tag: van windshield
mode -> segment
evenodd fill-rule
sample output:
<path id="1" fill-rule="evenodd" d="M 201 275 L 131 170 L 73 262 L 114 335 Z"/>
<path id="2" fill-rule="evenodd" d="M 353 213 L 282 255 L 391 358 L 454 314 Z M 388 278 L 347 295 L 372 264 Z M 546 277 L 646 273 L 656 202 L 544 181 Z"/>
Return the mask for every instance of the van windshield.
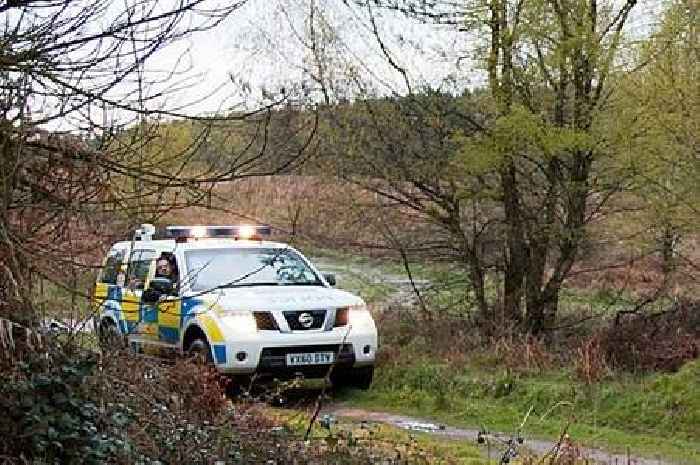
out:
<path id="1" fill-rule="evenodd" d="M 214 288 L 274 285 L 322 285 L 321 280 L 298 253 L 290 249 L 275 248 L 235 249 L 220 249 L 202 249 L 185 251 L 185 256 L 187 268 L 187 274 L 183 280 L 183 284 L 189 284 L 191 289 L 196 292 Z"/>

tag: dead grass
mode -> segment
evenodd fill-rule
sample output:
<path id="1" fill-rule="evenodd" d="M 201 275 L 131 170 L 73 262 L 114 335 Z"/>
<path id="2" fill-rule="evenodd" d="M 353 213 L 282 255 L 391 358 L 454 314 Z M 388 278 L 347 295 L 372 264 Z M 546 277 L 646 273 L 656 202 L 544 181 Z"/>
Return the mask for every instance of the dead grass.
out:
<path id="1" fill-rule="evenodd" d="M 492 339 L 491 348 L 498 358 L 500 366 L 506 367 L 510 370 L 517 373 L 527 373 L 534 374 L 543 372 L 552 369 L 555 365 L 557 361 L 557 355 L 550 350 L 542 339 L 536 338 L 529 335 L 523 335 L 514 334 L 503 337 Z"/>
<path id="2" fill-rule="evenodd" d="M 596 335 L 582 341 L 581 345 L 576 350 L 576 356 L 574 360 L 574 368 L 578 379 L 590 385 L 602 381 L 610 372 L 606 358 L 606 354 L 602 346 L 600 337 Z"/>

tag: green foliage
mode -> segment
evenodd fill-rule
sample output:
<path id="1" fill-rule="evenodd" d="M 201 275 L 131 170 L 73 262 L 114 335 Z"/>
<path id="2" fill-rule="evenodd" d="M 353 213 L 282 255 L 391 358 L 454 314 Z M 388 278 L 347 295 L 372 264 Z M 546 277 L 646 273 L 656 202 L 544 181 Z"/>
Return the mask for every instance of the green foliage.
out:
<path id="1" fill-rule="evenodd" d="M 116 406 L 106 416 L 83 389 L 86 379 L 95 374 L 96 362 L 94 356 L 66 361 L 49 370 L 45 369 L 43 361 L 39 360 L 23 363 L 12 379 L 7 379 L 0 384 L 0 409 L 6 413 L 0 421 L 0 435 L 9 440 L 8 445 L 17 453 L 51 464 L 98 464 L 128 452 L 133 448 L 123 432 L 133 419 L 129 408 Z"/>
<path id="2" fill-rule="evenodd" d="M 696 231 L 700 199 L 700 187 L 696 181 L 700 175 L 700 166 L 697 162 L 698 134 L 700 115 L 700 88 L 697 41 L 697 3 L 680 0 L 669 3 L 653 36 L 641 44 L 636 51 L 641 66 L 638 72 L 626 76 L 621 80 L 620 91 L 613 101 L 613 118 L 618 118 L 619 134 L 622 143 L 614 170 L 630 175 L 632 189 L 645 203 L 645 221 L 655 229 L 674 227 L 681 233 Z"/>
<path id="3" fill-rule="evenodd" d="M 550 159 L 554 157 L 564 157 L 572 153 L 592 150 L 595 146 L 595 135 L 583 130 L 551 124 L 540 116 L 529 111 L 520 105 L 514 105 L 510 112 L 495 119 L 488 132 L 466 135 L 460 130 L 456 131 L 451 139 L 456 146 L 456 152 L 461 168 L 466 176 L 483 175 L 498 169 L 506 158 L 524 154 L 535 159 Z"/>

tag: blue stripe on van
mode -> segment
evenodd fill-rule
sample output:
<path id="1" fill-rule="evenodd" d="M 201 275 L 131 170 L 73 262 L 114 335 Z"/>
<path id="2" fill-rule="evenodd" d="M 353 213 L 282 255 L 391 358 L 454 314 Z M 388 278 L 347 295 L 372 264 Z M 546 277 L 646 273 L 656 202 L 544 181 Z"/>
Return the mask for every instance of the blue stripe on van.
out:
<path id="1" fill-rule="evenodd" d="M 213 346 L 215 360 L 217 364 L 225 364 L 227 359 L 226 354 L 226 347 L 227 346 L 218 344 Z"/>

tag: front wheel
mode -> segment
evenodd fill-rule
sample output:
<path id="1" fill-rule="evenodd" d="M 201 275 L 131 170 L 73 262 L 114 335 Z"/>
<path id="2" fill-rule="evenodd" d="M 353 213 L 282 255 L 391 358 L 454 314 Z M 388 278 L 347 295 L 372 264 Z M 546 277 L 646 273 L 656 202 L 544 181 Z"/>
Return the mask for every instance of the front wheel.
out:
<path id="1" fill-rule="evenodd" d="M 186 352 L 188 355 L 201 362 L 208 365 L 213 365 L 214 363 L 211 348 L 208 342 L 204 338 L 198 337 L 190 342 Z"/>
<path id="2" fill-rule="evenodd" d="M 373 380 L 374 367 L 370 366 L 335 372 L 331 373 L 331 381 L 335 389 L 341 389 L 346 387 L 357 388 L 363 390 L 369 390 Z"/>

